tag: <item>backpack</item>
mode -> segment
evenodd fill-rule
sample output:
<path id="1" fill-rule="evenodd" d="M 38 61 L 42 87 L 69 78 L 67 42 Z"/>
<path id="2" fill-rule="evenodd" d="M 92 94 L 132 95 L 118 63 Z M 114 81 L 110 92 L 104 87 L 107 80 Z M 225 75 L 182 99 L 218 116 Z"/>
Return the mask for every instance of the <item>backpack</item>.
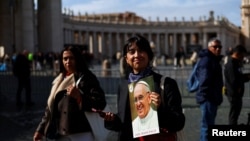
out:
<path id="1" fill-rule="evenodd" d="M 199 86 L 199 81 L 197 77 L 197 73 L 196 75 L 197 71 L 197 67 L 199 62 L 197 62 L 194 67 L 187 81 L 187 86 L 188 92 L 192 93 L 197 91 Z"/>

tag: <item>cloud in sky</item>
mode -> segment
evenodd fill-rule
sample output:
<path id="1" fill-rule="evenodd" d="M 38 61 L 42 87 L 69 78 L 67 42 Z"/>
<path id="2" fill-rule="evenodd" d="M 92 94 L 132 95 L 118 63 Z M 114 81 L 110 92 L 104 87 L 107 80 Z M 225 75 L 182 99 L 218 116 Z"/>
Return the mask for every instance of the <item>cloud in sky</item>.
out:
<path id="1" fill-rule="evenodd" d="M 241 26 L 240 8 L 241 4 L 241 0 L 83 0 L 85 1 L 79 0 L 62 0 L 62 4 L 63 8 L 68 8 L 74 11 L 75 14 L 79 12 L 83 14 L 87 12 L 87 13 L 91 14 L 96 13 L 96 14 L 105 13 L 110 13 L 130 11 L 135 13 L 139 16 L 141 16 L 146 19 L 156 20 L 158 16 L 162 22 L 166 17 L 170 21 L 174 20 L 174 16 L 178 20 L 182 20 L 183 16 L 187 22 L 191 17 L 195 20 L 199 20 L 201 16 L 208 18 L 210 11 L 214 11 L 215 19 L 218 16 L 222 16 L 226 17 L 229 21 L 237 26 Z"/>

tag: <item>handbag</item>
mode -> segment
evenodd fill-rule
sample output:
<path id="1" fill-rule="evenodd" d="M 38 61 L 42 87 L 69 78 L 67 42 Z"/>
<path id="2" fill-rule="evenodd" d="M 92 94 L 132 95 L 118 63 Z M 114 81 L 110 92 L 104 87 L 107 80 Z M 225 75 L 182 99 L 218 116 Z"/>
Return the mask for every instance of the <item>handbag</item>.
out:
<path id="1" fill-rule="evenodd" d="M 113 131 L 109 130 L 104 127 L 104 120 L 98 113 L 94 112 L 85 112 L 86 117 L 90 124 L 95 140 L 96 141 L 117 141 L 118 139 L 118 132 Z M 111 111 L 110 106 L 107 104 L 104 109 L 103 111 Z"/>
<path id="2" fill-rule="evenodd" d="M 86 117 L 91 127 L 93 135 L 94 135 L 95 141 L 114 141 L 118 140 L 118 133 L 117 133 L 114 131 L 109 130 L 105 128 L 104 124 L 104 120 L 98 113 L 94 112 L 90 112 L 86 111 L 85 114 Z M 111 111 L 111 109 L 109 105 L 107 103 L 103 111 Z M 81 79 L 83 78 L 83 75 L 77 80 L 75 85 L 78 87 L 79 84 Z"/>

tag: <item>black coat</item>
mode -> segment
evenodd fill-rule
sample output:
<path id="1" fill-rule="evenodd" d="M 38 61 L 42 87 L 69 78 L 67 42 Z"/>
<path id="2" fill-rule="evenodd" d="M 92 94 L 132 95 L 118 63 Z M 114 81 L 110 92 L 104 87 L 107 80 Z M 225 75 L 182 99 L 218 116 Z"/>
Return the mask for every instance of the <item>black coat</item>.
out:
<path id="1" fill-rule="evenodd" d="M 248 77 L 243 74 L 242 69 L 242 65 L 240 60 L 234 59 L 230 56 L 228 57 L 228 61 L 225 65 L 224 72 L 225 81 L 226 93 L 227 96 L 238 98 L 242 98 L 244 93 L 244 83 L 248 81 L 249 81 Z"/>
<path id="2" fill-rule="evenodd" d="M 22 54 L 18 54 L 16 59 L 13 63 L 13 73 L 16 77 L 21 78 L 26 78 L 30 77 L 31 71 L 31 60 L 30 62 L 26 56 Z"/>
<path id="3" fill-rule="evenodd" d="M 59 135 L 68 135 L 81 132 L 85 132 L 91 131 L 90 125 L 85 115 L 85 111 L 91 111 L 91 107 L 92 108 L 103 110 L 106 105 L 105 95 L 95 75 L 90 72 L 84 74 L 78 86 L 78 87 L 82 92 L 81 97 L 82 95 L 82 103 L 80 108 L 75 99 L 69 96 L 65 95 L 66 91 L 65 88 L 78 80 L 79 76 L 75 75 L 70 78 L 63 85 L 62 83 L 67 80 L 60 80 L 64 78 L 59 75 L 54 81 L 55 83 L 51 90 L 52 91 L 50 95 L 51 99 L 48 99 L 48 104 L 46 108 L 45 113 L 36 131 L 42 134 L 51 139 L 55 138 Z M 56 83 L 61 83 L 62 85 L 58 84 Z M 59 89 L 59 90 L 53 89 L 54 88 Z M 52 96 L 54 92 L 56 94 Z"/>

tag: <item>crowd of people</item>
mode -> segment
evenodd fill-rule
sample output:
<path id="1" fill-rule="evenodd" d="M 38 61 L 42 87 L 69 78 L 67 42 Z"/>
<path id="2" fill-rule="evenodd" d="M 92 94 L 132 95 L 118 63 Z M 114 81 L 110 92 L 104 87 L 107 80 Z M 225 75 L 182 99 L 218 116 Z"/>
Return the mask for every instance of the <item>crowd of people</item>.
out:
<path id="1" fill-rule="evenodd" d="M 120 79 L 120 83 L 117 89 L 117 112 L 103 111 L 107 104 L 104 93 L 95 74 L 89 68 L 86 59 L 79 48 L 72 46 L 68 46 L 64 47 L 60 54 L 49 53 L 44 56 L 40 51 L 36 55 L 32 55 L 26 50 L 11 58 L 13 73 L 17 78 L 18 82 L 18 87 L 16 97 L 16 103 L 19 108 L 23 103 L 20 98 L 23 88 L 26 92 L 26 106 L 34 106 L 31 96 L 30 72 L 33 67 L 32 61 L 35 61 L 35 69 L 43 69 L 45 61 L 49 68 L 54 68 L 54 61 L 58 62 L 58 73 L 52 82 L 51 91 L 47 101 L 44 114 L 37 128 L 34 132 L 33 140 L 38 141 L 44 138 L 53 139 L 57 141 L 64 141 L 69 140 L 73 141 L 84 140 L 93 141 L 98 139 L 93 132 L 92 120 L 88 118 L 88 113 L 95 113 L 100 115 L 103 119 L 103 128 L 119 133 L 117 138 L 121 141 L 165 141 L 163 140 L 175 141 L 179 138 L 177 133 L 183 129 L 187 121 L 183 112 L 182 103 L 182 96 L 177 81 L 169 76 L 162 82 L 163 75 L 154 71 L 153 66 L 154 54 L 149 42 L 146 38 L 137 34 L 128 39 L 123 47 L 121 57 L 123 64 L 124 73 Z M 215 37 L 208 41 L 207 47 L 195 52 L 194 66 L 197 62 L 197 75 L 199 82 L 199 88 L 196 92 L 196 100 L 200 107 L 201 112 L 200 141 L 208 141 L 208 130 L 209 126 L 216 125 L 217 110 L 223 101 L 223 87 L 225 87 L 225 95 L 227 96 L 230 106 L 230 110 L 228 116 L 228 125 L 238 125 L 238 120 L 242 107 L 242 99 L 244 92 L 244 84 L 250 80 L 250 73 L 245 74 L 242 70 L 244 57 L 246 56 L 247 51 L 245 47 L 241 45 L 237 45 L 231 49 L 227 56 L 227 62 L 222 61 L 224 57 L 221 53 L 222 48 L 221 41 Z M 179 58 L 184 58 L 185 54 L 181 46 L 175 56 Z M 182 67 L 179 59 L 177 59 L 177 67 Z M 144 80 L 150 77 L 151 84 Z M 149 129 L 153 129 L 149 134 Z"/>
<path id="2" fill-rule="evenodd" d="M 11 55 L 6 54 L 2 57 L 0 59 L 0 64 L 1 68 L 0 71 L 12 71 L 14 63 L 15 63 L 17 57 L 25 51 L 27 52 L 27 57 L 31 64 L 30 67 L 31 70 L 38 70 L 36 71 L 43 70 L 49 70 L 54 68 L 56 63 L 58 60 L 58 53 L 52 52 L 44 53 L 39 51 L 35 53 L 33 53 L 26 49 L 23 50 L 19 52 L 15 53 L 14 53 Z"/>
<path id="3" fill-rule="evenodd" d="M 16 52 L 11 55 L 5 54 L 1 57 L 0 58 L 0 71 L 12 71 L 13 67 L 13 63 L 14 63 L 18 55 L 22 54 L 24 52 L 22 51 L 27 51 L 27 57 L 30 62 L 31 63 L 30 68 L 32 71 L 40 71 L 53 70 L 57 72 L 59 71 L 59 65 L 58 67 L 59 61 L 59 55 L 61 55 L 57 52 L 44 52 L 38 51 L 34 53 L 26 49 L 23 50 L 19 52 Z M 93 55 L 83 50 L 79 50 L 83 53 L 81 54 L 85 57 L 82 59 L 86 60 L 87 65 L 91 67 L 93 59 L 94 59 Z"/>

